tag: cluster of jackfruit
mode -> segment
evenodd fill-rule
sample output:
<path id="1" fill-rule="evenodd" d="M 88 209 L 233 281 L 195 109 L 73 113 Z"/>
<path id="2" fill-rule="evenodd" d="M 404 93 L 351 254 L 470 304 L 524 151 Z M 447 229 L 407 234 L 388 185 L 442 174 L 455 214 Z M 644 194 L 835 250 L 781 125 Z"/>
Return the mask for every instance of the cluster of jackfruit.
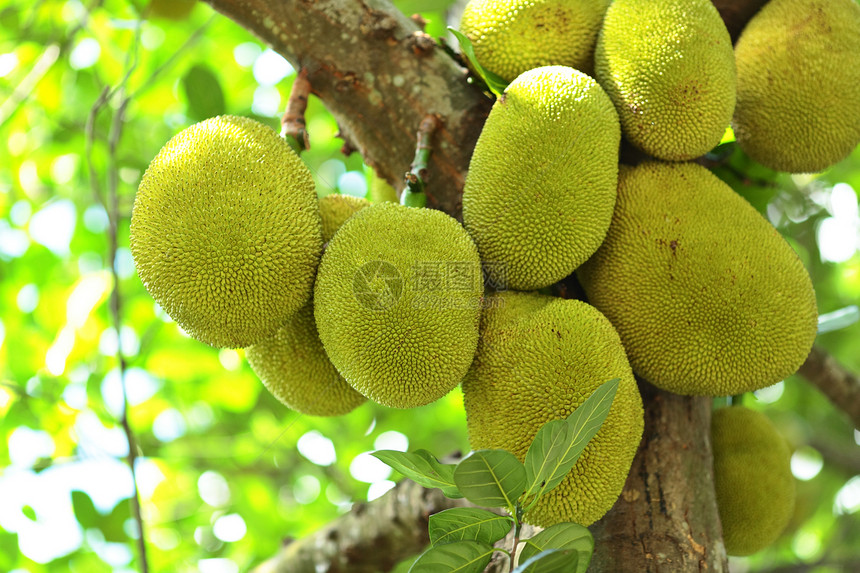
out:
<path id="1" fill-rule="evenodd" d="M 622 380 L 606 421 L 563 483 L 525 516 L 542 527 L 569 520 L 589 525 L 611 508 L 620 494 L 643 432 L 643 409 L 634 374 L 665 390 L 682 394 L 721 396 L 759 389 L 792 374 L 805 359 L 816 333 L 817 309 L 811 282 L 797 255 L 765 218 L 694 159 L 715 147 L 733 120 L 740 145 L 762 161 L 771 161 L 770 145 L 787 155 L 786 168 L 821 168 L 845 156 L 860 140 L 860 105 L 849 88 L 860 80 L 860 8 L 851 0 L 772 0 L 750 24 L 734 51 L 724 24 L 710 0 L 506 0 L 473 0 L 466 8 L 462 23 L 481 65 L 512 81 L 493 107 L 474 150 L 463 193 L 463 225 L 442 212 L 399 205 L 393 190 L 377 179 L 370 188 L 374 203 L 336 195 L 317 200 L 309 170 L 276 133 L 252 120 L 227 116 L 207 120 L 176 135 L 149 165 L 135 200 L 130 243 L 140 277 L 156 301 L 192 336 L 214 346 L 247 347 L 248 360 L 267 388 L 290 408 L 312 415 L 342 415 L 368 400 L 406 409 L 434 402 L 462 382 L 470 441 L 475 448 L 506 448 L 522 458 L 538 429 L 548 421 L 566 417 L 599 385 L 612 377 Z M 809 86 L 783 86 L 808 80 L 789 71 L 808 66 L 814 74 L 838 75 L 843 90 L 824 97 Z M 566 300 L 534 292 L 575 274 L 588 301 Z M 653 158 L 634 166 L 618 165 L 621 137 Z M 793 35 L 782 49 L 761 49 L 789 32 Z M 797 67 L 795 52 L 815 56 Z M 851 120 L 837 116 L 840 108 L 854 111 Z M 791 143 L 776 134 L 788 128 Z M 779 99 L 771 109 L 760 102 Z"/>

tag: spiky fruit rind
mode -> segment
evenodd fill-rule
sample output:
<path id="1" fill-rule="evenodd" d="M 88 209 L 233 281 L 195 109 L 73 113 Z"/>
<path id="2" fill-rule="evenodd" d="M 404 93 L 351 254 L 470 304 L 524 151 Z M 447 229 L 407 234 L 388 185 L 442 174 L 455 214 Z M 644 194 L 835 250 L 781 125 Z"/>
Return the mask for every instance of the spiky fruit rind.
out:
<path id="1" fill-rule="evenodd" d="M 156 302 L 192 337 L 216 347 L 246 347 L 268 338 L 309 300 L 322 249 L 321 224 L 313 180 L 309 170 L 272 129 L 246 117 L 220 116 L 195 124 L 173 137 L 152 160 L 141 181 L 132 213 L 130 246 L 139 276 Z"/>
<path id="2" fill-rule="evenodd" d="M 545 287 L 567 276 L 596 250 L 607 231 L 615 201 L 620 133 L 617 115 L 608 97 L 594 80 L 574 69 L 560 66 L 549 66 L 528 71 L 517 78 L 494 105 L 476 144 L 465 183 L 463 199 L 463 223 L 475 241 L 494 283 L 518 290 L 531 290 Z"/>
<path id="3" fill-rule="evenodd" d="M 312 303 L 308 303 L 301 309 L 272 337 L 247 349 L 246 354 L 250 366 L 271 393 L 289 408 L 306 415 L 317 416 L 338 416 L 349 412 L 366 401 L 366 398 L 349 386 L 329 360 L 317 333 Z"/>
<path id="4" fill-rule="evenodd" d="M 600 518 L 613 506 L 623 487 L 643 431 L 643 410 L 641 398 L 619 337 L 608 320 L 594 308 L 580 301 L 559 299 L 537 294 L 508 291 L 491 296 L 487 299 L 481 338 L 474 363 L 462 385 L 470 442 L 473 449 L 500 448 L 510 450 L 522 461 L 539 428 L 548 421 L 565 418 L 605 381 L 620 377 L 619 386 L 608 416 L 597 434 L 588 444 L 571 472 L 556 488 L 545 495 L 525 516 L 527 522 L 544 527 L 567 521 L 588 525 Z"/>
<path id="5" fill-rule="evenodd" d="M 471 0 L 464 9 L 459 30 L 471 40 L 477 61 L 485 68 L 509 82 L 525 71 L 542 66 L 557 65 L 569 66 L 590 73 L 593 66 L 593 51 L 600 26 L 610 0 Z"/>
<path id="6" fill-rule="evenodd" d="M 324 197 L 319 200 L 319 207 L 322 220 L 322 238 L 324 243 L 329 242 L 335 233 L 342 225 L 345 221 L 358 211 L 370 205 L 370 202 L 365 199 L 341 194 L 331 194 Z"/>
<path id="7" fill-rule="evenodd" d="M 795 482 L 790 468 L 791 452 L 789 446 L 769 419 L 760 412 L 739 406 L 732 406 L 715 411 L 712 420 L 712 440 L 716 499 L 723 530 L 723 537 L 727 554 L 739 556 L 750 555 L 772 544 L 785 528 L 793 514 L 795 501 Z"/>
<path id="8" fill-rule="evenodd" d="M 363 209 L 347 221 L 329 243 L 320 265 L 314 292 L 315 314 L 320 336 L 330 358 L 349 384 L 368 398 L 390 407 L 407 408 L 425 405 L 443 396 L 460 382 L 472 360 L 477 343 L 483 285 L 477 248 L 457 220 L 437 210 L 407 207 L 386 202 Z"/>
<path id="9" fill-rule="evenodd" d="M 623 167 L 619 175 L 618 202 L 606 240 L 593 257 L 576 272 L 590 301 L 606 315 L 619 332 L 634 371 L 658 387 L 681 395 L 734 395 L 768 386 L 795 372 L 809 352 L 817 330 L 817 306 L 810 278 L 796 254 L 771 224 L 733 190 L 703 167 L 692 163 L 646 162 L 634 168 Z"/>
<path id="10" fill-rule="evenodd" d="M 656 158 L 675 161 L 691 159 L 703 155 L 718 144 L 730 123 L 735 105 L 737 80 L 731 39 L 722 19 L 710 0 L 615 0 L 607 11 L 595 52 L 596 77 L 616 105 L 625 138 L 637 147 Z"/>
<path id="11" fill-rule="evenodd" d="M 860 98 L 857 93 L 860 82 L 860 7 L 855 0 L 772 0 L 765 5 L 746 26 L 735 48 L 738 74 L 738 100 L 733 122 L 737 143 L 752 158 L 773 169 L 797 173 L 821 171 L 843 159 L 860 143 Z"/>

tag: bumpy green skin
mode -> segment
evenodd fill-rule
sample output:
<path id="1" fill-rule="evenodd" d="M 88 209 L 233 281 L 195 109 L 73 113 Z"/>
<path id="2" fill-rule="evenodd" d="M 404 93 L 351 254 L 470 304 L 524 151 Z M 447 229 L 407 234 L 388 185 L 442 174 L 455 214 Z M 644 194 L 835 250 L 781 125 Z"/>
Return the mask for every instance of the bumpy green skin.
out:
<path id="1" fill-rule="evenodd" d="M 609 226 L 615 201 L 620 133 L 617 115 L 608 97 L 593 79 L 569 67 L 551 66 L 527 71 L 516 79 L 494 105 L 477 142 L 466 179 L 463 198 L 463 223 L 474 239 L 494 283 L 518 290 L 534 290 L 553 284 L 568 275 L 598 248 Z"/>
<path id="2" fill-rule="evenodd" d="M 269 391 L 289 408 L 306 415 L 317 416 L 338 416 L 349 412 L 367 400 L 347 384 L 330 361 L 318 336 L 314 318 L 313 303 L 308 303 L 297 313 L 272 337 L 247 349 L 246 355 L 250 365 Z"/>
<path id="3" fill-rule="evenodd" d="M 591 303 L 604 313 L 619 332 L 634 371 L 658 387 L 683 395 L 731 395 L 755 390 L 775 383 L 796 371 L 808 354 L 817 330 L 817 307 L 810 278 L 796 254 L 778 233 L 752 206 L 706 169 L 696 164 L 648 162 L 634 168 L 621 167 L 616 211 L 604 244 L 576 273 Z"/>
<path id="4" fill-rule="evenodd" d="M 821 171 L 843 159 L 860 143 L 860 98 L 857 93 L 860 82 L 860 7 L 855 0 L 772 0 L 747 24 L 735 48 L 738 74 L 738 99 L 733 124 L 738 143 L 746 153 L 761 163 L 774 169 L 796 173 Z"/>
<path id="5" fill-rule="evenodd" d="M 459 30 L 471 40 L 477 60 L 483 67 L 510 82 L 525 71 L 542 66 L 555 65 L 569 66 L 588 73 L 592 71 L 594 47 L 603 17 L 611 0 L 471 0 L 464 9 Z"/>
<path id="6" fill-rule="evenodd" d="M 794 512 L 795 498 L 795 483 L 790 466 L 791 451 L 787 443 L 767 417 L 762 413 L 739 406 L 732 406 L 715 411 L 712 420 L 712 440 L 716 497 L 721 520 L 726 551 L 730 555 L 743 556 L 752 554 L 772 544 L 786 527 Z"/>
<path id="7" fill-rule="evenodd" d="M 136 196 L 132 215 L 130 246 L 140 278 L 156 302 L 192 337 L 216 347 L 247 347 L 268 338 L 309 300 L 322 249 L 321 223 L 312 174 L 274 130 L 246 117 L 220 116 L 193 125 L 173 137 L 153 159 L 143 177 Z"/>
<path id="8" fill-rule="evenodd" d="M 338 416 L 349 412 L 366 401 L 366 398 L 349 386 L 329 359 L 320 340 L 315 321 L 313 303 L 309 302 L 301 309 L 272 337 L 247 349 L 246 355 L 250 365 L 269 391 L 289 408 L 306 415 L 319 416 Z M 371 204 L 367 200 L 335 194 L 319 199 L 323 230 L 323 241 L 327 242 L 352 214 Z"/>
<path id="9" fill-rule="evenodd" d="M 328 243 L 331 239 L 336 231 L 340 228 L 345 221 L 358 211 L 370 205 L 370 202 L 365 199 L 341 194 L 331 194 L 324 197 L 319 200 L 319 207 L 322 220 L 322 238 L 324 243 Z"/>
<path id="10" fill-rule="evenodd" d="M 427 404 L 443 396 L 460 382 L 472 361 L 477 343 L 483 285 L 477 248 L 457 220 L 439 211 L 384 202 L 363 209 L 347 221 L 329 243 L 319 268 L 314 294 L 316 320 L 321 340 L 332 362 L 350 385 L 367 397 L 383 405 L 398 408 L 409 408 Z"/>
<path id="11" fill-rule="evenodd" d="M 675 161 L 691 159 L 702 155 L 718 144 L 730 123 L 735 106 L 737 82 L 734 57 L 730 36 L 718 12 L 710 0 L 615 0 L 608 9 L 595 51 L 596 77 L 614 102 L 619 114 L 624 135 L 632 144 L 656 158 Z"/>
<path id="12" fill-rule="evenodd" d="M 522 461 L 539 428 L 548 421 L 565 418 L 601 384 L 613 378 L 622 379 L 607 418 L 597 435 L 589 443 L 569 475 L 553 490 L 544 496 L 524 517 L 527 522 L 544 527 L 569 520 L 586 526 L 600 518 L 613 506 L 621 491 L 642 435 L 644 423 L 642 401 L 619 337 L 607 319 L 594 308 L 580 301 L 559 299 L 537 294 L 508 291 L 487 298 L 481 337 L 475 361 L 462 384 L 471 448 L 502 448 L 511 451 Z"/>
<path id="13" fill-rule="evenodd" d="M 381 178 L 372 172 L 371 176 L 370 183 L 367 195 L 367 199 L 372 203 L 385 202 L 399 202 L 397 192 L 386 180 Z"/>

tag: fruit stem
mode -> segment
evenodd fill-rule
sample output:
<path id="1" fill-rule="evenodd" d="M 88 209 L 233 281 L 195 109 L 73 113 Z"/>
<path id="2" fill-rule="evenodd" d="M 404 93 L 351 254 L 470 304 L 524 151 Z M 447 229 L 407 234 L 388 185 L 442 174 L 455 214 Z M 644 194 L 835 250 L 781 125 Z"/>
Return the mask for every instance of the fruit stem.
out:
<path id="1" fill-rule="evenodd" d="M 425 207 L 427 200 L 425 191 L 426 187 L 427 167 L 432 150 L 431 137 L 438 125 L 438 121 L 435 115 L 429 114 L 424 117 L 420 124 L 417 136 L 417 144 L 415 156 L 409 172 L 405 173 L 405 187 L 401 199 L 401 204 L 412 207 Z"/>
<path id="2" fill-rule="evenodd" d="M 285 111 L 281 119 L 281 136 L 285 138 L 298 153 L 310 149 L 309 137 L 306 127 L 305 113 L 311 88 L 306 69 L 301 67 L 292 87 Z"/>

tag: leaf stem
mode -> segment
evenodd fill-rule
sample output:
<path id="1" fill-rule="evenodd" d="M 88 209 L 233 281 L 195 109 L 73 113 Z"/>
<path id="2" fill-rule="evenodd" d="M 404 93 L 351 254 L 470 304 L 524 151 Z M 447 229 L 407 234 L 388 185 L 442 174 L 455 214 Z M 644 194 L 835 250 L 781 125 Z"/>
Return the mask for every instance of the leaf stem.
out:
<path id="1" fill-rule="evenodd" d="M 401 197 L 401 204 L 418 208 L 426 205 L 426 186 L 427 168 L 432 151 L 431 138 L 438 125 L 438 118 L 432 114 L 428 114 L 422 120 L 418 129 L 416 152 L 410 171 L 405 174 L 405 182 L 406 186 Z"/>

